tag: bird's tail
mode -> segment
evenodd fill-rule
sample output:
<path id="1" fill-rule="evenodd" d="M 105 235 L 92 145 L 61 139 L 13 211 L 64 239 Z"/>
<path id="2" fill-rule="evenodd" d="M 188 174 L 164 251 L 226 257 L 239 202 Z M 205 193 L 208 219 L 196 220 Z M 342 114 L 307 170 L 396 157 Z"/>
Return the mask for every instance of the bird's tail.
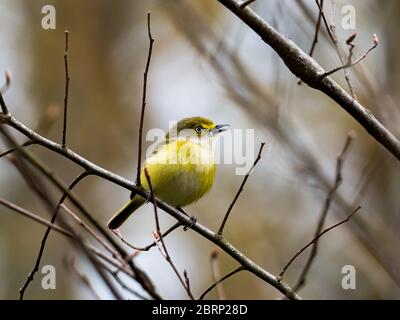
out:
<path id="1" fill-rule="evenodd" d="M 108 224 L 108 228 L 111 229 L 115 229 L 119 228 L 130 215 L 137 209 L 142 205 L 143 205 L 145 201 L 142 197 L 138 196 L 136 196 L 132 199 L 124 206 L 109 220 Z"/>

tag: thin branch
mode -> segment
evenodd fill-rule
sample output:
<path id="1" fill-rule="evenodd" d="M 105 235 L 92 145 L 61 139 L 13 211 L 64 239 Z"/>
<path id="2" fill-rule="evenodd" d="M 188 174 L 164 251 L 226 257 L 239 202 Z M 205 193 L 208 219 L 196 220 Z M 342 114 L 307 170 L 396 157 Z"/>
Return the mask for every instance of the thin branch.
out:
<path id="1" fill-rule="evenodd" d="M 61 192 L 65 192 L 70 200 L 95 227 L 116 249 L 124 259 L 129 255 L 114 239 L 109 233 L 89 212 L 80 200 L 72 193 L 68 189 L 68 188 L 60 178 L 49 168 L 30 152 L 22 148 L 21 147 L 18 151 L 28 162 L 54 184 Z M 130 260 L 128 263 L 133 272 L 134 272 L 135 280 L 139 282 L 144 289 L 155 299 L 161 299 L 160 295 L 157 292 L 150 278 Z M 16 141 L 0 125 L 0 129 L 14 147 L 18 146 Z M 63 156 L 72 152 L 68 148 L 64 148 L 59 144 L 52 142 L 52 144 L 56 145 L 58 150 L 62 151 Z M 92 169 L 83 167 L 88 171 Z M 93 175 L 100 176 L 97 171 L 97 173 Z M 131 187 L 127 189 L 134 189 Z M 131 182 L 132 186 L 135 185 Z"/>
<path id="2" fill-rule="evenodd" d="M 184 7 L 182 1 L 180 4 L 172 7 L 168 12 L 175 27 L 185 38 L 214 71 L 228 98 L 238 106 L 247 112 L 255 121 L 263 126 L 268 127 L 270 131 L 280 143 L 286 145 L 291 157 L 303 163 L 306 168 L 313 168 L 306 172 L 313 177 L 322 189 L 329 190 L 332 184 L 330 178 L 319 168 L 314 153 L 302 144 L 298 144 L 298 137 L 294 137 L 293 131 L 276 120 L 276 113 L 269 111 L 274 109 L 276 99 L 267 89 L 267 95 L 272 96 L 275 101 L 270 101 L 259 92 L 260 83 L 254 79 L 255 86 L 248 84 L 241 75 L 243 70 L 251 78 L 255 75 L 248 70 L 234 52 L 225 46 L 220 45 L 225 37 L 227 31 L 217 34 L 207 23 L 207 15 L 202 14 L 193 5 Z M 380 264 L 386 272 L 396 284 L 400 285 L 400 277 L 393 267 L 388 255 L 382 256 L 379 246 L 370 236 L 368 232 L 364 227 L 365 223 L 361 216 L 355 216 L 350 224 L 346 225 L 357 239 L 358 243 L 368 250 L 376 262 Z M 365 74 L 365 65 L 360 63 L 354 71 L 358 78 L 366 83 L 368 91 L 374 94 L 376 103 L 382 100 L 380 94 L 382 87 L 372 78 Z M 332 212 L 339 220 L 343 219 L 347 212 L 351 212 L 359 202 L 348 203 L 350 202 L 338 193 L 334 200 L 339 209 Z M 295 1 L 295 3 L 311 23 L 312 29 L 315 27 L 316 15 L 314 16 L 309 6 L 305 5 L 303 0 Z M 385 108 L 374 108 L 372 100 L 368 100 L 369 107 L 379 114 L 393 109 L 394 105 L 390 100 L 384 99 Z M 319 38 L 323 37 L 329 40 L 328 32 L 321 25 Z M 218 54 L 209 46 L 211 36 L 214 47 L 218 47 Z M 225 64 L 230 60 L 229 56 L 233 58 L 231 62 L 236 61 L 240 64 L 233 63 L 231 68 Z M 265 101 L 269 107 L 262 106 L 256 101 Z M 199 23 L 195 28 L 190 28 L 194 22 Z M 207 41 L 203 38 L 204 34 L 208 34 Z M 237 77 L 229 76 L 234 72 Z M 236 87 L 244 89 L 237 91 Z M 399 136 L 395 130 L 394 135 Z M 265 86 L 262 91 L 266 92 Z M 252 94 L 246 94 L 243 90 L 247 92 Z"/>
<path id="3" fill-rule="evenodd" d="M 0 203 L 12 210 L 21 214 L 24 216 L 36 221 L 53 229 L 75 240 L 87 255 L 93 264 L 96 269 L 98 268 L 98 260 L 94 257 L 95 253 L 92 252 L 91 248 L 86 245 L 82 238 L 71 229 L 69 227 L 69 231 L 59 227 L 36 215 L 3 199 L 0 199 Z M 101 276 L 114 295 L 118 299 L 122 298 L 109 280 L 104 274 L 101 270 L 98 270 Z"/>
<path id="4" fill-rule="evenodd" d="M 182 285 L 190 298 L 190 299 L 194 300 L 194 296 L 192 294 L 190 290 L 189 282 L 184 280 L 179 272 L 172 259 L 168 251 L 163 238 L 161 232 L 157 208 L 157 203 L 156 203 L 154 191 L 152 187 L 151 180 L 146 168 L 145 167 L 144 171 L 147 182 L 149 186 L 150 191 L 154 209 L 154 214 L 156 226 L 156 231 L 155 235 L 156 239 L 156 244 L 158 244 L 158 240 L 161 244 L 161 247 L 159 247 L 161 253 L 169 264 L 177 276 Z"/>
<path id="5" fill-rule="evenodd" d="M 122 298 L 119 293 L 115 288 L 113 284 L 104 273 L 103 270 L 99 269 L 98 260 L 85 242 L 84 238 L 83 238 L 63 220 L 62 222 L 66 224 L 68 230 L 72 235 L 72 239 L 74 240 L 74 244 L 77 244 L 79 248 L 83 251 L 90 261 L 114 296 L 118 299 Z M 34 192 L 38 194 L 40 198 L 51 211 L 52 203 L 52 198 L 49 193 L 46 186 L 44 185 L 40 176 L 35 176 L 35 174 L 30 167 L 25 165 L 21 158 L 20 161 L 20 167 L 18 167 L 19 170 L 23 169 L 26 171 L 21 171 L 23 177 Z M 11 135 L 7 135 L 7 131 L 6 128 L 0 128 L 2 133 L 15 145 L 17 144 L 13 139 Z M 20 153 L 28 153 L 25 150 L 20 148 Z M 19 158 L 20 154 L 17 154 L 18 158 Z"/>
<path id="6" fill-rule="evenodd" d="M 0 153 L 0 158 L 1 158 L 9 154 L 14 152 L 14 151 L 18 150 L 18 148 L 29 146 L 35 144 L 35 142 L 33 141 L 26 141 L 26 142 L 19 146 L 20 147 L 15 147 L 8 150 L 2 153 Z"/>
<path id="7" fill-rule="evenodd" d="M 371 112 L 351 96 L 330 77 L 326 77 L 321 82 L 320 77 L 325 71 L 318 63 L 302 50 L 292 41 L 275 30 L 252 10 L 248 7 L 242 10 L 239 3 L 233 0 L 217 0 L 234 13 L 259 35 L 263 40 L 275 50 L 293 74 L 311 87 L 323 92 L 334 100 L 354 118 L 378 142 L 384 146 L 393 156 L 400 160 L 400 141 L 384 126 L 375 118 Z"/>
<path id="8" fill-rule="evenodd" d="M 156 246 L 156 241 L 154 241 L 146 246 L 142 247 L 137 246 L 132 244 L 125 239 L 122 234 L 118 229 L 114 229 L 113 231 L 121 241 L 131 248 L 135 251 L 126 258 L 127 259 L 133 258 L 133 257 L 137 256 L 140 252 L 149 251 L 151 248 Z M 163 233 L 162 232 L 162 237 L 164 238 L 170 234 L 173 231 L 182 226 L 182 222 L 177 222 L 168 229 Z"/>
<path id="9" fill-rule="evenodd" d="M 131 269 L 128 268 L 123 265 L 118 261 L 115 260 L 104 253 L 95 247 L 89 244 L 88 243 L 88 248 L 89 248 L 91 252 L 100 258 L 104 261 L 117 268 L 117 272 L 121 271 L 131 278 L 135 280 L 134 274 Z"/>
<path id="10" fill-rule="evenodd" d="M 65 86 L 64 107 L 63 127 L 62 140 L 62 144 L 63 148 L 66 148 L 66 144 L 67 124 L 68 106 L 69 86 L 69 80 L 70 82 L 68 67 L 68 53 L 69 35 L 69 31 L 65 30 L 65 51 L 64 55 L 65 75 Z"/>
<path id="11" fill-rule="evenodd" d="M 147 60 L 144 73 L 143 79 L 143 86 L 142 103 L 140 121 L 139 131 L 138 152 L 138 160 L 136 180 L 136 183 L 140 188 L 141 184 L 141 176 L 140 178 L 141 170 L 142 144 L 143 127 L 144 121 L 144 117 L 146 105 L 147 81 L 147 77 L 150 64 L 153 46 L 154 40 L 151 33 L 151 14 L 150 11 L 147 15 L 147 26 L 149 42 L 149 46 Z"/>
<path id="12" fill-rule="evenodd" d="M 20 207 L 4 199 L 0 198 L 0 204 L 10 209 L 23 215 L 24 216 L 52 229 L 53 229 L 62 234 L 69 237 L 72 237 L 71 233 L 67 230 L 51 222 L 48 222 L 47 220 L 36 215 L 27 210 Z"/>
<path id="13" fill-rule="evenodd" d="M 337 223 L 323 230 L 322 232 L 317 235 L 303 247 L 292 257 L 286 265 L 281 272 L 279 276 L 282 278 L 284 274 L 288 268 L 294 261 L 297 257 L 301 255 L 304 251 L 312 245 L 316 246 L 315 245 L 322 236 L 333 229 L 349 221 L 352 217 L 354 215 L 362 208 L 359 206 L 348 216 L 344 219 Z M 297 290 L 299 289 L 298 287 Z"/>
<path id="14" fill-rule="evenodd" d="M 29 274 L 25 282 L 19 291 L 20 295 L 19 300 L 23 300 L 25 292 L 29 285 L 34 279 L 34 274 L 38 271 L 45 248 L 48 237 L 52 228 L 49 226 L 43 236 L 35 264 L 32 270 Z M 89 171 L 85 171 L 72 181 L 72 182 L 68 188 L 69 192 L 82 180 L 89 175 Z M 51 224 L 54 224 L 59 210 L 60 205 L 63 203 L 68 194 L 64 193 L 57 204 L 53 214 L 51 218 Z"/>
<path id="15" fill-rule="evenodd" d="M 188 292 L 191 292 L 190 281 L 189 276 L 188 278 L 188 274 L 186 270 L 184 270 L 183 274 L 185 282 L 186 287 Z"/>
<path id="16" fill-rule="evenodd" d="M 213 250 L 210 256 L 210 259 L 211 271 L 214 283 L 218 282 L 218 279 L 222 278 L 221 277 L 221 275 L 218 258 L 219 258 L 219 252 L 217 249 Z M 223 287 L 219 282 L 216 286 L 217 295 L 220 301 L 221 300 L 226 300 L 226 296 Z"/>
<path id="17" fill-rule="evenodd" d="M 69 226 L 69 227 L 75 238 L 78 245 L 83 251 L 89 259 L 92 264 L 97 272 L 100 276 L 110 291 L 117 300 L 121 300 L 125 299 L 123 297 L 117 289 L 114 284 L 105 272 L 102 267 L 102 264 L 98 258 L 94 255 L 92 253 L 89 249 L 84 240 L 79 234 L 74 231 L 74 229 Z"/>
<path id="18" fill-rule="evenodd" d="M 254 162 L 254 163 L 247 174 L 245 176 L 238 190 L 225 215 L 218 231 L 218 236 L 222 236 L 225 225 L 234 206 L 244 188 L 245 185 L 249 177 L 253 171 L 255 167 L 261 158 L 261 154 L 263 149 L 265 145 L 265 142 L 262 142 L 257 157 Z"/>
<path id="19" fill-rule="evenodd" d="M 356 65 L 364 59 L 365 59 L 368 54 L 374 49 L 378 46 L 378 39 L 375 33 L 373 36 L 373 44 L 370 48 L 366 50 L 364 54 L 354 61 L 352 61 L 353 51 L 353 50 L 355 46 L 352 42 L 351 37 L 355 37 L 355 33 L 345 42 L 350 46 L 349 51 L 349 57 L 347 63 L 323 74 L 321 76 L 321 80 L 326 77 L 338 71 L 343 69 L 350 68 Z"/>
<path id="20" fill-rule="evenodd" d="M 203 300 L 206 294 L 210 292 L 212 289 L 225 280 L 230 277 L 241 271 L 245 270 L 246 269 L 242 266 L 240 266 L 229 273 L 223 277 L 219 280 L 217 281 L 208 288 L 200 295 L 199 300 Z"/>
<path id="21" fill-rule="evenodd" d="M 240 5 L 240 8 L 243 9 L 252 3 L 256 1 L 257 0 L 247 0 L 243 1 Z"/>
<path id="22" fill-rule="evenodd" d="M 134 295 L 140 299 L 145 300 L 149 300 L 135 290 L 125 284 L 121 279 L 118 274 L 118 270 L 114 272 L 108 269 L 107 269 L 116 281 L 121 287 L 122 288 L 128 292 Z"/>
<path id="23" fill-rule="evenodd" d="M 218 246 L 243 266 L 250 272 L 274 287 L 290 299 L 301 299 L 286 283 L 278 281 L 278 278 L 255 263 L 227 241 L 199 223 L 193 224 L 190 218 L 182 213 L 180 211 L 156 198 L 157 206 L 179 221 L 184 225 L 191 226 L 191 230 L 195 231 Z M 92 172 L 92 174 L 116 184 L 122 187 L 135 192 L 146 200 L 148 193 L 143 188 L 139 188 L 136 184 L 113 173 L 91 162 L 69 149 L 65 149 L 59 144 L 45 138 L 30 129 L 11 116 L 0 114 L 0 122 L 3 121 L 30 139 L 34 140 L 40 145 L 59 154 L 77 164 L 83 168 Z M 25 158 L 30 159 L 30 162 L 36 167 L 58 187 L 62 191 L 68 190 L 51 171 L 46 169 L 44 165 L 33 158 L 31 154 L 22 148 L 20 151 Z M 158 296 L 154 288 L 150 283 L 139 277 L 138 281 L 142 280 L 141 284 L 153 297 Z M 81 211 L 85 209 L 72 193 L 68 193 L 68 196 L 71 200 Z M 124 258 L 129 255 L 117 244 L 113 244 Z M 104 236 L 109 237 L 108 233 L 89 215 L 91 220 L 94 220 L 98 227 L 105 233 Z M 136 273 L 140 272 L 138 268 L 133 266 Z M 130 260 L 130 265 L 132 268 L 132 263 Z"/>
<path id="24" fill-rule="evenodd" d="M 63 204 L 59 206 L 70 216 L 85 230 L 97 240 L 113 257 L 118 258 L 119 258 L 119 256 L 118 252 L 114 249 L 97 234 L 91 227 L 76 215 L 73 211 Z M 121 262 L 125 262 L 123 259 Z"/>
<path id="25" fill-rule="evenodd" d="M 25 217 L 49 228 L 69 238 L 73 239 L 74 237 L 72 233 L 66 229 L 60 226 L 46 220 L 35 214 L 8 201 L 4 199 L 0 198 L 0 204 L 18 213 Z M 125 268 L 115 261 L 93 246 L 88 244 L 88 249 L 95 255 L 121 270 L 129 276 L 133 275 L 131 271 Z"/>
<path id="26" fill-rule="evenodd" d="M 315 233 L 316 238 L 321 232 L 324 226 L 326 219 L 328 213 L 334 196 L 341 184 L 343 179 L 342 174 L 343 164 L 348 151 L 354 138 L 354 133 L 350 132 L 347 137 L 343 148 L 336 161 L 335 175 L 335 179 L 334 184 L 329 191 L 325 200 Z M 317 254 L 318 248 L 318 241 L 315 241 L 309 256 L 303 269 L 300 275 L 299 279 L 294 288 L 296 292 L 305 285 L 306 277 L 311 268 L 313 262 Z"/>
<path id="27" fill-rule="evenodd" d="M 168 229 L 163 233 L 161 235 L 162 238 L 165 238 L 167 236 L 172 232 L 181 226 L 182 226 L 182 224 L 181 222 L 177 222 Z M 156 241 L 153 242 L 146 246 L 138 249 L 141 251 L 147 251 L 151 248 L 155 246 L 156 246 Z"/>
<path id="28" fill-rule="evenodd" d="M 344 62 L 344 57 L 342 56 L 342 52 L 336 33 L 336 27 L 332 18 L 332 21 L 330 25 L 328 23 L 325 14 L 323 10 L 323 2 L 319 3 L 318 0 L 314 0 L 319 8 L 319 11 L 322 17 L 325 26 L 329 36 L 336 51 L 340 61 L 343 66 Z M 350 79 L 350 76 L 346 68 L 344 69 L 343 69 L 346 82 L 347 82 L 352 98 L 357 99 L 353 86 Z"/>
<path id="29" fill-rule="evenodd" d="M 319 33 L 322 17 L 322 10 L 319 10 L 318 18 L 316 24 L 314 36 L 313 40 L 309 53 L 309 54 L 312 58 L 317 42 L 318 44 L 318 39 Z M 320 3 L 319 5 L 322 9 L 323 5 L 323 0 L 320 0 Z M 315 0 L 317 1 L 319 0 Z"/>
<path id="30" fill-rule="evenodd" d="M 3 98 L 3 96 L 1 92 L 0 93 L 0 104 L 1 110 L 3 114 L 8 115 L 9 113 L 9 111 Z M 2 123 L 1 119 L 0 121 L 0 125 Z"/>
<path id="31" fill-rule="evenodd" d="M 345 157 L 353 139 L 353 134 L 349 133 L 347 137 L 344 146 L 341 151 L 336 160 L 335 179 L 334 183 L 327 195 L 323 206 L 315 233 L 314 238 L 317 238 L 321 233 L 324 226 L 327 215 L 331 205 L 331 203 L 335 194 L 342 182 L 342 170 L 343 164 Z M 317 253 L 318 245 L 318 241 L 313 241 L 314 245 L 296 286 L 297 291 L 305 281 L 306 274 L 307 274 Z M 304 249 L 294 255 L 285 266 L 282 270 L 279 276 L 282 279 L 285 273 L 288 268 L 300 254 Z"/>

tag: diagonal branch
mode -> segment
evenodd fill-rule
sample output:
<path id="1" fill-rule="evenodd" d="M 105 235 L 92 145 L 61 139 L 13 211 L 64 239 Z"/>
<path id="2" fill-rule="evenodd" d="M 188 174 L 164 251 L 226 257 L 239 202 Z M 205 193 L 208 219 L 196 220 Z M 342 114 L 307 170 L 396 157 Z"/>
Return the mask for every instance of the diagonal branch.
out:
<path id="1" fill-rule="evenodd" d="M 119 245 L 109 233 L 89 212 L 82 202 L 77 198 L 75 194 L 69 191 L 68 188 L 60 178 L 49 168 L 30 152 L 20 147 L 18 151 L 24 159 L 25 159 L 44 176 L 50 181 L 62 192 L 66 193 L 68 197 L 71 201 L 79 210 L 94 226 L 116 249 L 123 258 L 125 258 L 129 256 L 127 252 Z M 150 278 L 129 259 L 128 264 L 134 274 L 135 280 L 139 282 L 144 289 L 155 299 L 161 299 L 160 295 L 157 292 Z M 8 128 L 0 126 L 0 131 L 10 142 L 13 147 L 18 147 L 17 143 L 5 129 Z M 71 153 L 71 152 L 68 148 L 64 148 L 59 144 L 52 142 L 58 149 L 62 151 L 64 155 Z M 85 170 L 92 171 L 89 167 Z M 97 176 L 102 176 L 98 174 L 93 174 Z"/>
<path id="2" fill-rule="evenodd" d="M 315 1 L 319 9 L 319 13 L 322 18 L 329 37 L 336 51 L 340 61 L 343 66 L 344 63 L 344 59 L 336 33 L 336 27 L 333 21 L 329 24 L 328 24 L 323 8 L 323 1 L 319 2 L 316 0 Z M 357 99 L 353 86 L 351 82 L 350 76 L 346 68 L 343 69 L 344 73 L 344 76 L 349 88 L 352 98 Z"/>
<path id="3" fill-rule="evenodd" d="M 0 153 L 0 158 L 1 158 L 9 154 L 14 152 L 15 151 L 19 149 L 17 148 L 21 148 L 35 144 L 33 141 L 26 141 L 26 142 L 17 147 L 14 147 L 7 150 L 2 153 Z"/>
<path id="4" fill-rule="evenodd" d="M 356 65 L 364 59 L 365 59 L 370 52 L 378 46 L 378 38 L 376 34 L 373 34 L 373 45 L 362 54 L 359 58 L 354 61 L 352 61 L 353 51 L 355 46 L 352 42 L 356 34 L 354 34 L 347 40 L 347 44 L 350 46 L 349 51 L 349 55 L 347 63 L 335 68 L 330 71 L 328 71 L 321 75 L 321 80 L 326 77 L 340 70 L 350 68 Z"/>
<path id="5" fill-rule="evenodd" d="M 257 0 L 247 0 L 243 1 L 240 5 L 241 10 L 242 9 L 246 7 L 252 3 L 256 1 Z"/>
<path id="6" fill-rule="evenodd" d="M 184 225 L 191 226 L 191 230 L 195 231 L 218 246 L 229 255 L 243 266 L 245 269 L 276 288 L 289 299 L 301 299 L 286 283 L 282 282 L 275 276 L 255 263 L 235 247 L 217 234 L 197 222 L 194 226 L 190 218 L 175 208 L 163 202 L 156 198 L 157 206 L 172 216 Z M 92 174 L 102 178 L 134 192 L 146 199 L 148 195 L 147 191 L 139 187 L 134 183 L 89 161 L 71 150 L 43 137 L 37 133 L 33 131 L 17 120 L 9 115 L 0 114 L 0 122 L 2 121 L 6 124 L 12 127 L 30 139 L 35 141 L 40 145 L 70 160 L 83 168 L 92 172 Z M 81 210 L 82 206 L 77 202 L 75 204 L 73 194 L 69 193 L 68 195 L 72 202 Z M 65 191 L 66 187 L 57 182 L 52 180 L 59 189 Z M 45 175 L 50 179 L 54 179 L 53 173 L 45 171 Z M 22 149 L 20 151 L 25 157 L 29 157 L 29 153 Z M 33 165 L 43 168 L 41 165 L 33 160 Z M 103 231 L 105 236 L 109 237 L 108 233 Z M 128 256 L 124 251 L 123 257 Z M 120 247 L 119 250 L 124 250 Z M 100 225 L 97 226 L 102 229 Z"/>
<path id="7" fill-rule="evenodd" d="M 24 216 L 41 224 L 46 226 L 51 229 L 52 229 L 68 237 L 72 237 L 72 234 L 67 230 L 57 225 L 52 222 L 49 222 L 45 219 L 32 213 L 27 210 L 20 207 L 4 199 L 0 198 L 0 204 L 14 211 L 19 213 Z"/>
<path id="8" fill-rule="evenodd" d="M 329 211 L 334 197 L 343 180 L 342 173 L 343 164 L 346 156 L 354 137 L 352 133 L 349 133 L 346 140 L 343 148 L 336 161 L 335 178 L 334 184 L 329 191 L 325 200 L 315 233 L 315 237 L 319 238 L 318 236 L 321 232 L 324 226 L 327 215 Z M 314 241 L 310 254 L 303 269 L 301 273 L 298 281 L 295 286 L 295 290 L 296 292 L 305 285 L 306 277 L 311 268 L 313 262 L 317 254 L 318 248 L 318 241 Z"/>
<path id="9" fill-rule="evenodd" d="M 286 265 L 281 272 L 279 276 L 282 278 L 284 274 L 288 268 L 297 258 L 299 256 L 308 248 L 312 245 L 314 245 L 315 246 L 319 239 L 325 234 L 335 228 L 349 221 L 361 208 L 359 205 L 349 216 L 337 223 L 325 229 L 318 234 L 310 241 L 295 254 L 289 261 Z M 301 284 L 294 287 L 298 290 L 302 284 L 303 283 L 305 283 L 301 281 L 298 283 Z"/>
<path id="10" fill-rule="evenodd" d="M 219 280 L 217 281 L 204 291 L 200 296 L 198 300 L 203 300 L 206 294 L 208 293 L 219 284 L 228 278 L 232 276 L 241 271 L 246 270 L 241 266 L 240 266 L 227 274 Z"/>
<path id="11" fill-rule="evenodd" d="M 327 77 L 322 80 L 320 78 L 325 71 L 317 62 L 304 52 L 292 41 L 278 32 L 252 10 L 248 7 L 241 9 L 239 3 L 234 0 L 217 0 L 230 10 L 252 29 L 269 45 L 274 49 L 281 58 L 292 73 L 313 88 L 323 92 L 334 100 L 345 110 L 378 142 L 382 145 L 395 157 L 400 161 L 400 141 L 384 126 L 376 119 L 372 113 L 352 97 L 330 77 Z"/>
<path id="12" fill-rule="evenodd" d="M 0 198 L 0 204 L 21 215 L 42 225 L 50 228 L 54 231 L 69 238 L 73 239 L 74 235 L 68 230 L 43 218 L 32 212 L 20 207 L 13 203 L 2 198 Z M 127 275 L 132 277 L 133 273 L 128 269 L 121 265 L 116 261 L 111 258 L 95 247 L 89 244 L 87 246 L 92 253 L 122 271 Z"/>
<path id="13" fill-rule="evenodd" d="M 246 183 L 249 177 L 253 171 L 255 167 L 260 160 L 262 151 L 265 145 L 265 142 L 262 142 L 257 157 L 249 171 L 245 176 L 239 188 L 238 192 L 237 192 L 224 217 L 220 227 L 218 231 L 218 235 L 221 237 L 226 223 L 233 208 L 240 195 L 243 190 Z"/>
<path id="14" fill-rule="evenodd" d="M 52 228 L 53 227 L 49 226 L 48 227 L 42 239 L 38 254 L 36 260 L 35 264 L 32 270 L 29 274 L 25 282 L 19 291 L 20 295 L 20 300 L 24 300 L 23 299 L 25 292 L 29 285 L 34 279 L 34 274 L 38 271 L 45 248 L 48 237 Z M 57 204 L 57 205 L 51 218 L 51 224 L 54 224 L 59 210 L 60 205 L 63 203 L 68 194 L 64 193 Z M 73 181 L 68 188 L 69 192 L 83 179 L 89 174 L 86 170 L 76 178 Z"/>
<path id="15" fill-rule="evenodd" d="M 3 114 L 8 115 L 9 113 L 8 109 L 3 98 L 3 96 L 1 92 L 0 93 L 0 104 L 1 110 Z M 0 119 L 0 123 L 1 125 L 1 121 Z"/>
<path id="16" fill-rule="evenodd" d="M 152 186 L 150 177 L 146 168 L 145 167 L 144 171 L 146 179 L 150 189 L 151 197 L 153 203 L 155 220 L 156 226 L 156 231 L 155 235 L 156 241 L 157 246 L 159 241 L 162 244 L 159 247 L 161 253 L 170 265 L 174 272 L 177 276 L 180 282 L 190 298 L 190 299 L 194 300 L 193 294 L 191 293 L 190 286 L 186 271 L 183 279 L 181 275 L 174 263 L 168 251 L 163 238 L 160 229 L 161 231 L 159 220 L 157 208 L 157 204 L 155 199 L 155 195 Z"/>
<path id="17" fill-rule="evenodd" d="M 340 186 L 342 182 L 342 170 L 343 164 L 345 157 L 353 139 L 353 135 L 351 132 L 347 137 L 343 148 L 336 160 L 335 179 L 334 183 L 327 195 L 324 203 L 315 233 L 314 237 L 315 241 L 312 241 L 313 247 L 311 252 L 298 280 L 297 284 L 295 285 L 296 291 L 300 289 L 304 284 L 306 276 L 317 254 L 318 245 L 318 241 L 316 241 L 321 233 L 334 196 L 336 192 Z M 282 270 L 279 276 L 281 279 L 289 267 L 294 261 L 306 248 L 303 248 L 292 257 Z"/>

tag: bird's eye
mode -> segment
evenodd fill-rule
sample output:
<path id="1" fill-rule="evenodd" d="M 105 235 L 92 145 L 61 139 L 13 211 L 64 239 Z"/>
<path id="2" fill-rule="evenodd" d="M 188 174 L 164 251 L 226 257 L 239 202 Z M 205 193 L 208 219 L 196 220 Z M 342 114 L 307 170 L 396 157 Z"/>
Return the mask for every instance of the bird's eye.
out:
<path id="1" fill-rule="evenodd" d="M 195 126 L 195 130 L 197 133 L 201 133 L 203 129 L 201 126 L 197 126 L 196 128 Z"/>

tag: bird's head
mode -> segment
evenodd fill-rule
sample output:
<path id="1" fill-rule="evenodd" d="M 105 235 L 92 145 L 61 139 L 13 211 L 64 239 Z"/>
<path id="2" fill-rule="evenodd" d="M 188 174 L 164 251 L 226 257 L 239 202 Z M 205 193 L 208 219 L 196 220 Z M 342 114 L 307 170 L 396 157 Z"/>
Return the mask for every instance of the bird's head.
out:
<path id="1" fill-rule="evenodd" d="M 229 125 L 224 124 L 220 125 L 216 125 L 213 121 L 206 118 L 197 116 L 198 117 L 191 117 L 185 118 L 181 120 L 173 127 L 169 131 L 166 136 L 167 140 L 177 137 L 178 139 L 182 138 L 189 139 L 193 138 L 198 139 L 204 139 L 211 138 L 224 131 L 228 129 Z"/>

